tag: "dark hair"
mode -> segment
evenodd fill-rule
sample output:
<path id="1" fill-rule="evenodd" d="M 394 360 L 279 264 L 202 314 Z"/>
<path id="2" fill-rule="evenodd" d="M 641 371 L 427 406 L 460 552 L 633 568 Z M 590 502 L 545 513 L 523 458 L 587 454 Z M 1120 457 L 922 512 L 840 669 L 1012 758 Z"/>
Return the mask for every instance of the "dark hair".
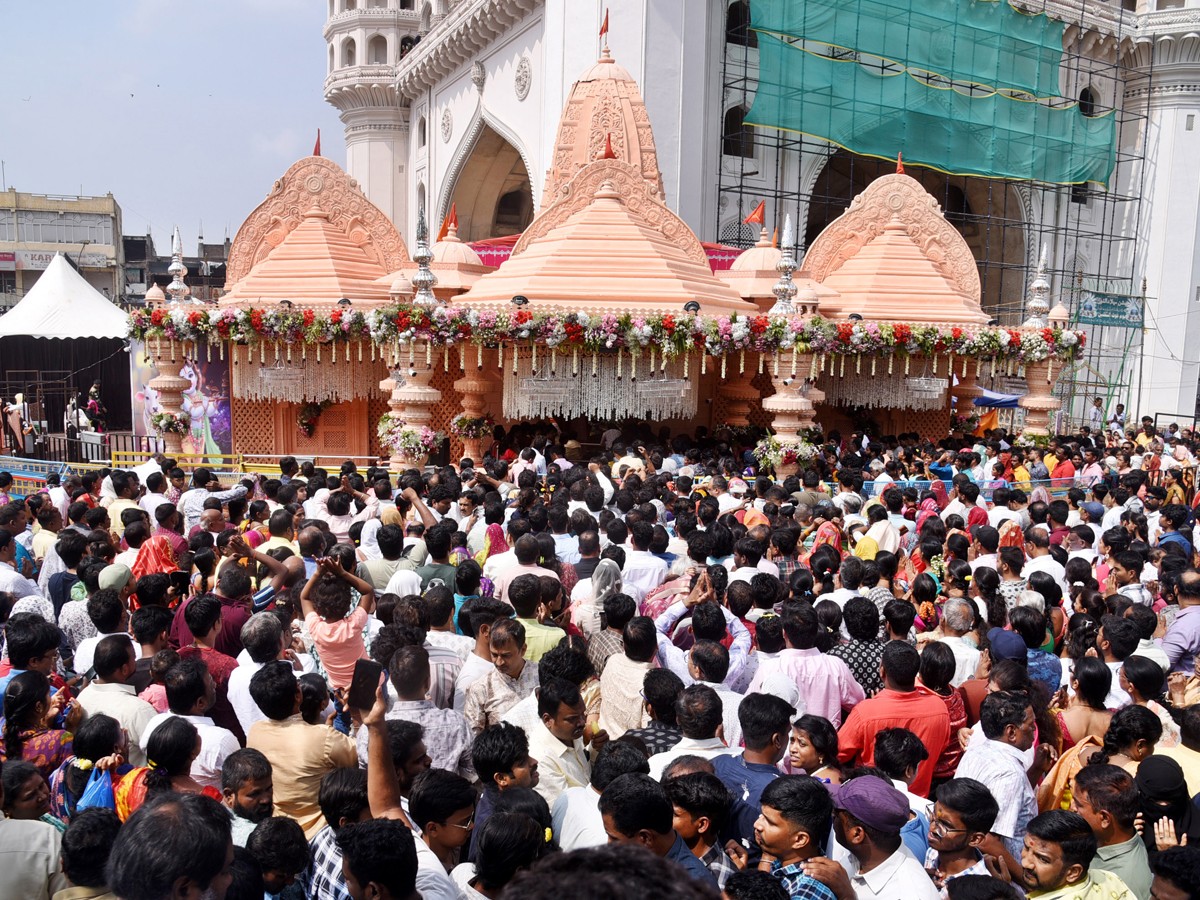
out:
<path id="1" fill-rule="evenodd" d="M 643 691 L 647 704 L 653 708 L 657 720 L 668 726 L 677 725 L 676 704 L 685 689 L 679 676 L 665 668 L 652 668 L 646 672 L 643 678 Z"/>
<path id="2" fill-rule="evenodd" d="M 880 730 L 875 734 L 874 747 L 874 764 L 888 775 L 890 779 L 903 780 L 909 768 L 915 769 L 920 763 L 929 758 L 929 750 L 917 735 L 905 728 L 894 727 Z"/>
<path id="3" fill-rule="evenodd" d="M 916 617 L 916 610 L 912 603 L 899 600 L 890 600 L 885 605 L 883 611 L 883 618 L 893 634 L 906 636 L 912 628 Z"/>
<path id="4" fill-rule="evenodd" d="M 1138 741 L 1143 740 L 1150 744 L 1156 744 L 1162 737 L 1162 724 L 1157 715 L 1145 707 L 1134 705 L 1128 705 L 1117 710 L 1112 716 L 1100 750 L 1091 756 L 1087 765 L 1108 764 L 1112 756 L 1118 754 Z"/>
<path id="5" fill-rule="evenodd" d="M 1141 799 L 1133 776 L 1119 767 L 1108 764 L 1086 765 L 1076 773 L 1073 789 L 1076 795 L 1082 792 L 1090 804 L 1098 810 L 1108 812 L 1122 829 L 1133 829 L 1135 818 L 1141 810 Z"/>
<path id="6" fill-rule="evenodd" d="M 205 676 L 208 672 L 206 664 L 199 658 L 181 659 L 167 671 L 164 680 L 164 685 L 170 710 L 178 715 L 187 715 L 191 713 L 197 701 L 203 698 L 206 693 Z"/>
<path id="7" fill-rule="evenodd" d="M 50 682 L 44 674 L 35 670 L 28 670 L 11 678 L 4 692 L 4 726 L 3 733 L 5 752 L 8 760 L 21 760 L 24 741 L 21 737 L 22 731 L 42 724 L 33 721 L 31 717 L 39 704 L 49 705 Z"/>
<path id="8" fill-rule="evenodd" d="M 593 666 L 585 653 L 572 647 L 564 640 L 544 654 L 538 662 L 539 681 L 543 683 L 550 678 L 560 678 L 578 686 L 595 674 Z"/>
<path id="9" fill-rule="evenodd" d="M 742 730 L 745 746 L 752 751 L 760 751 L 765 749 L 774 735 L 782 734 L 786 743 L 791 718 L 796 712 L 795 708 L 781 697 L 764 693 L 750 693 L 744 697 L 738 708 L 738 719 Z"/>
<path id="10" fill-rule="evenodd" d="M 5 626 L 5 634 L 7 655 L 13 669 L 20 670 L 27 669 L 31 661 L 39 658 L 59 647 L 61 640 L 61 632 L 55 624 L 47 621 L 39 614 L 17 614 L 10 618 Z"/>
<path id="11" fill-rule="evenodd" d="M 1124 661 L 1137 649 L 1140 639 L 1138 626 L 1133 621 L 1114 615 L 1106 615 L 1100 620 L 1105 639 L 1109 644 L 1110 651 L 1117 660 Z"/>
<path id="12" fill-rule="evenodd" d="M 1037 649 L 1044 643 L 1046 636 L 1046 616 L 1035 608 L 1027 606 L 1015 606 L 1009 613 L 1009 619 L 1012 629 L 1023 641 L 1028 649 Z"/>
<path id="13" fill-rule="evenodd" d="M 1010 883 L 989 875 L 971 875 L 963 874 L 949 880 L 944 885 L 950 900 L 1023 900 L 1024 894 L 1019 891 Z"/>
<path id="14" fill-rule="evenodd" d="M 227 854 L 231 839 L 231 817 L 222 805 L 202 794 L 171 793 L 155 801 L 149 800 L 130 817 L 117 834 L 107 868 L 107 885 L 112 892 L 125 900 L 162 900 L 180 878 L 189 878 L 203 891 L 225 870 Z"/>
<path id="15" fill-rule="evenodd" d="M 537 708 L 539 717 L 549 716 L 555 719 L 558 715 L 560 706 L 574 707 L 584 703 L 577 684 L 562 678 L 551 677 L 541 682 L 538 698 Z"/>
<path id="16" fill-rule="evenodd" d="M 636 601 L 628 594 L 619 592 L 606 597 L 602 604 L 602 610 L 606 627 L 617 629 L 621 629 L 636 616 L 638 607 Z"/>
<path id="17" fill-rule="evenodd" d="M 1096 855 L 1098 846 L 1096 837 L 1091 828 L 1083 817 L 1075 813 L 1059 809 L 1042 813 L 1031 820 L 1026 828 L 1028 834 L 1039 839 L 1060 845 L 1064 867 L 1079 864 L 1086 870 Z"/>
<path id="18" fill-rule="evenodd" d="M 131 615 L 131 629 L 135 640 L 142 645 L 149 644 L 165 631 L 169 630 L 173 621 L 173 614 L 171 610 L 163 606 L 151 605 L 143 605 Z"/>
<path id="19" fill-rule="evenodd" d="M 509 774 L 517 764 L 524 763 L 529 756 L 529 746 L 527 737 L 523 729 L 506 722 L 502 722 L 485 729 L 475 737 L 471 752 L 474 768 L 483 786 L 492 785 L 497 774 Z"/>
<path id="20" fill-rule="evenodd" d="M 1085 656 L 1074 661 L 1072 676 L 1078 687 L 1077 694 L 1087 706 L 1099 710 L 1105 709 L 1107 696 L 1111 689 L 1113 674 L 1111 669 L 1100 659 Z"/>
<path id="21" fill-rule="evenodd" d="M 760 801 L 760 806 L 769 806 L 778 811 L 784 820 L 804 831 L 818 844 L 823 842 L 830 829 L 833 812 L 833 803 L 829 793 L 823 784 L 807 776 L 795 775 L 784 775 L 770 782 L 763 790 Z"/>
<path id="22" fill-rule="evenodd" d="M 295 697 L 298 685 L 292 666 L 288 661 L 277 660 L 266 664 L 250 678 L 250 696 L 265 716 L 273 720 L 280 721 L 285 720 L 293 714 L 295 707 Z"/>
<path id="23" fill-rule="evenodd" d="M 882 660 L 882 665 L 888 679 L 901 687 L 910 689 L 914 686 L 921 664 L 920 656 L 915 648 L 905 641 L 895 640 L 889 642 L 883 647 Z"/>
<path id="24" fill-rule="evenodd" d="M 340 829 L 344 819 L 347 823 L 357 821 L 363 812 L 369 808 L 366 771 L 355 767 L 335 769 L 325 774 L 321 780 L 318 795 L 318 804 L 326 823 L 336 831 Z"/>
<path id="25" fill-rule="evenodd" d="M 1200 884 L 1200 848 L 1189 846 L 1179 846 L 1159 853 L 1150 861 L 1153 874 L 1170 882 L 1182 891 L 1194 890 L 1195 885 Z M 1189 889 L 1188 884 L 1194 886 Z"/>
<path id="26" fill-rule="evenodd" d="M 538 821 L 525 814 L 510 812 L 495 812 L 472 839 L 478 842 L 476 869 L 476 876 L 481 885 L 493 891 L 506 886 L 518 872 L 529 867 L 553 848 L 545 839 L 544 828 Z"/>
<path id="27" fill-rule="evenodd" d="M 247 781 L 261 780 L 272 777 L 271 763 L 262 752 L 251 748 L 243 748 L 232 753 L 223 761 L 221 775 L 222 790 L 238 792 Z"/>
<path id="28" fill-rule="evenodd" d="M 632 897 L 652 897 L 656 900 L 719 900 L 720 895 L 716 888 L 691 878 L 682 877 L 678 866 L 640 847 L 610 844 L 562 854 L 551 854 L 529 869 L 518 874 L 504 892 L 504 897 L 525 900 L 558 900 L 585 885 L 588 900 L 627 900 Z"/>
<path id="29" fill-rule="evenodd" d="M 337 833 L 336 840 L 346 866 L 361 885 L 366 886 L 372 883 L 383 885 L 394 897 L 406 900 L 416 895 L 416 875 L 418 867 L 415 843 L 412 831 L 397 819 L 376 819 L 367 822 L 347 825 Z"/>
<path id="30" fill-rule="evenodd" d="M 936 801 L 960 816 L 968 830 L 985 833 L 991 831 L 999 812 L 998 802 L 992 793 L 984 784 L 974 779 L 957 776 L 937 787 Z"/>
<path id="31" fill-rule="evenodd" d="M 648 775 L 631 773 L 617 777 L 605 789 L 599 798 L 599 809 L 602 815 L 607 815 L 618 832 L 631 837 L 644 828 L 661 835 L 671 833 L 673 818 L 672 804 L 665 788 Z"/>
<path id="32" fill-rule="evenodd" d="M 716 836 L 724 828 L 734 799 L 729 790 L 717 776 L 703 771 L 684 775 L 667 780 L 664 784 L 668 797 L 672 804 L 684 810 L 695 818 L 706 817 L 711 821 L 709 832 Z"/>
<path id="33" fill-rule="evenodd" d="M 465 808 L 473 808 L 476 800 L 476 793 L 471 783 L 461 776 L 447 770 L 431 768 L 414 779 L 409 802 L 410 818 L 419 828 L 424 829 L 431 823 L 445 824 L 454 813 Z"/>
<path id="34" fill-rule="evenodd" d="M 134 657 L 133 647 L 129 637 L 123 634 L 112 634 L 103 638 L 98 642 L 94 653 L 93 666 L 98 676 L 106 681 L 111 680 L 114 675 Z"/>
<path id="35" fill-rule="evenodd" d="M 684 737 L 698 739 L 710 739 L 715 736 L 717 729 L 722 724 L 722 702 L 719 696 L 711 687 L 701 684 L 694 684 L 685 688 L 676 700 L 675 710 L 677 723 Z"/>
<path id="36" fill-rule="evenodd" d="M 875 642 L 878 636 L 880 619 L 879 610 L 875 603 L 864 597 L 851 597 L 846 603 L 842 611 L 844 625 L 851 638 L 863 642 Z"/>
<path id="37" fill-rule="evenodd" d="M 263 872 L 277 871 L 290 876 L 297 875 L 308 866 L 310 859 L 310 849 L 302 828 L 291 818 L 276 816 L 263 820 L 246 839 L 246 847 L 257 861 Z"/>
<path id="38" fill-rule="evenodd" d="M 89 617 L 99 632 L 105 634 L 115 632 L 120 624 L 121 618 L 125 611 L 125 607 L 118 591 L 109 589 L 101 589 L 94 592 L 87 600 L 86 608 Z"/>
<path id="39" fill-rule="evenodd" d="M 926 645 L 920 656 L 920 678 L 925 686 L 936 693 L 947 694 L 956 670 L 957 663 L 954 654 L 949 645 L 939 641 L 935 641 Z"/>
<path id="40" fill-rule="evenodd" d="M 146 755 L 149 767 L 145 779 L 147 799 L 159 794 L 173 791 L 172 779 L 189 773 L 196 750 L 196 743 L 200 735 L 195 725 L 180 716 L 171 716 L 162 721 L 149 736 L 146 747 Z"/>
<path id="41" fill-rule="evenodd" d="M 1124 676 L 1140 697 L 1147 701 L 1160 699 L 1165 689 L 1166 675 L 1158 663 L 1147 657 L 1132 654 L 1125 658 L 1122 664 L 1122 669 Z"/>
<path id="42" fill-rule="evenodd" d="M 635 616 L 625 624 L 622 635 L 625 655 L 634 662 L 650 662 L 654 657 L 657 651 L 657 632 L 652 619 L 645 616 Z"/>
<path id="43" fill-rule="evenodd" d="M 593 764 L 590 779 L 591 786 L 601 793 L 618 777 L 628 774 L 649 774 L 649 764 L 646 755 L 631 743 L 620 738 L 608 742 L 602 746 Z"/>
<path id="44" fill-rule="evenodd" d="M 715 641 L 702 639 L 696 641 L 691 651 L 690 657 L 692 663 L 700 673 L 703 681 L 715 684 L 721 684 L 726 678 L 729 668 L 729 651 L 721 644 Z"/>
<path id="45" fill-rule="evenodd" d="M 811 744 L 828 764 L 836 765 L 839 751 L 837 731 L 829 720 L 820 716 L 805 713 L 793 722 L 793 729 L 805 732 L 809 736 Z"/>
<path id="46" fill-rule="evenodd" d="M 980 707 L 980 722 L 985 737 L 992 740 L 1000 738 L 1008 726 L 1018 727 L 1025 721 L 1025 711 L 1032 707 L 1029 695 L 1023 692 L 1011 690 L 1006 690 L 987 694 Z"/>
<path id="47" fill-rule="evenodd" d="M 747 869 L 733 872 L 727 879 L 722 892 L 731 900 L 788 900 L 790 895 L 779 879 L 766 872 L 755 869 Z"/>
<path id="48" fill-rule="evenodd" d="M 72 816 L 69 827 L 62 836 L 61 862 L 64 873 L 73 885 L 79 887 L 100 888 L 106 886 L 106 867 L 119 831 L 121 823 L 115 811 L 106 808 L 92 807 L 78 812 Z"/>

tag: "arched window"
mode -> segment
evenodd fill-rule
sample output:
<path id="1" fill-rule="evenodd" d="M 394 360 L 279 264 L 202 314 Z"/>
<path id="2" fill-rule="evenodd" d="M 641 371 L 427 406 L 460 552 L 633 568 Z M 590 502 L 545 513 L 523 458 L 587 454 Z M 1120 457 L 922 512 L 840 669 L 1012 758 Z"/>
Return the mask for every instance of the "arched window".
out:
<path id="1" fill-rule="evenodd" d="M 344 11 L 351 11 L 357 9 L 356 0 L 344 0 Z"/>
<path id="2" fill-rule="evenodd" d="M 417 130 L 417 138 L 418 148 L 423 148 L 426 146 L 427 138 L 427 124 L 426 119 L 423 115 L 419 120 Z"/>
<path id="3" fill-rule="evenodd" d="M 335 65 L 335 51 L 332 45 L 329 48 L 329 72 L 333 72 Z"/>
<path id="4" fill-rule="evenodd" d="M 1081 113 L 1086 117 L 1094 117 L 1098 115 L 1096 94 L 1089 88 L 1084 88 L 1079 95 L 1079 108 Z"/>
<path id="5" fill-rule="evenodd" d="M 373 65 L 386 65 L 388 62 L 388 54 L 387 39 L 382 35 L 375 35 L 370 38 L 368 45 L 368 64 Z"/>
<path id="6" fill-rule="evenodd" d="M 748 0 L 737 0 L 728 6 L 726 18 L 726 42 L 732 44 L 753 48 L 757 48 L 757 34 L 750 30 L 750 10 Z"/>
<path id="7" fill-rule="evenodd" d="M 356 52 L 356 46 L 355 42 L 352 38 L 348 38 L 343 44 L 342 49 L 342 67 L 352 67 L 357 65 Z"/>
<path id="8" fill-rule="evenodd" d="M 753 131 L 743 122 L 747 110 L 740 106 L 735 106 L 726 112 L 724 117 L 723 134 L 723 153 L 727 156 L 746 158 L 753 157 L 755 150 L 755 143 Z"/>
<path id="9" fill-rule="evenodd" d="M 419 41 L 419 37 L 409 35 L 401 38 L 400 47 L 399 58 L 402 59 L 406 56 Z"/>

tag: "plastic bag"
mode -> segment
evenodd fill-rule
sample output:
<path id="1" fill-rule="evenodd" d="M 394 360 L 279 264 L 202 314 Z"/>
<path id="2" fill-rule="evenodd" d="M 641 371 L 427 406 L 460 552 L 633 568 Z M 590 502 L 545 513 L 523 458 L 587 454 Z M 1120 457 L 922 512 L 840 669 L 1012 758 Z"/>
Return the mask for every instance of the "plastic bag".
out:
<path id="1" fill-rule="evenodd" d="M 90 808 L 104 808 L 116 811 L 116 804 L 111 775 L 107 770 L 93 769 L 83 793 L 76 805 L 76 810 L 79 811 Z"/>

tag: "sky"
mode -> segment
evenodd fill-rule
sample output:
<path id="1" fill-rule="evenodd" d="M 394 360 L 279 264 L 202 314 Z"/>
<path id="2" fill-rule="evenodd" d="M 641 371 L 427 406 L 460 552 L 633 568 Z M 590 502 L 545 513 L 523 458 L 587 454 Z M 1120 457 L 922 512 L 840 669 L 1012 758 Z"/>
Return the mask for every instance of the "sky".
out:
<path id="1" fill-rule="evenodd" d="M 320 127 L 323 155 L 345 165 L 342 125 L 322 94 L 328 53 L 322 34 L 327 8 L 326 0 L 60 0 L 54 3 L 4 3 L 1 21 L 5 39 L 0 59 L 0 158 L 4 164 L 5 186 L 32 193 L 101 195 L 111 192 L 121 208 L 125 235 L 152 233 L 158 254 L 169 254 L 171 229 L 178 224 L 186 253 L 194 253 L 201 226 L 207 243 L 231 237 L 290 164 L 311 152 Z"/>

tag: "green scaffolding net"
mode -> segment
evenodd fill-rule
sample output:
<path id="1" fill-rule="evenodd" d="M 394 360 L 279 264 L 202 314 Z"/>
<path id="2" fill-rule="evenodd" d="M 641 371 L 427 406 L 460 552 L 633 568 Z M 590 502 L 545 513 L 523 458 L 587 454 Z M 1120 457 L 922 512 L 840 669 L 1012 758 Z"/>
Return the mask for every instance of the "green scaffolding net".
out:
<path id="1" fill-rule="evenodd" d="M 826 140 L 857 154 L 892 159 L 902 152 L 906 162 L 957 174 L 1059 183 L 1108 182 L 1116 161 L 1116 114 L 1086 117 L 1077 103 L 1061 100 L 1059 82 L 1063 26 L 1043 16 L 1031 16 L 1015 10 L 1002 0 L 758 0 L 751 5 L 753 27 L 758 33 L 760 76 L 756 96 L 746 123 L 798 132 Z"/>

